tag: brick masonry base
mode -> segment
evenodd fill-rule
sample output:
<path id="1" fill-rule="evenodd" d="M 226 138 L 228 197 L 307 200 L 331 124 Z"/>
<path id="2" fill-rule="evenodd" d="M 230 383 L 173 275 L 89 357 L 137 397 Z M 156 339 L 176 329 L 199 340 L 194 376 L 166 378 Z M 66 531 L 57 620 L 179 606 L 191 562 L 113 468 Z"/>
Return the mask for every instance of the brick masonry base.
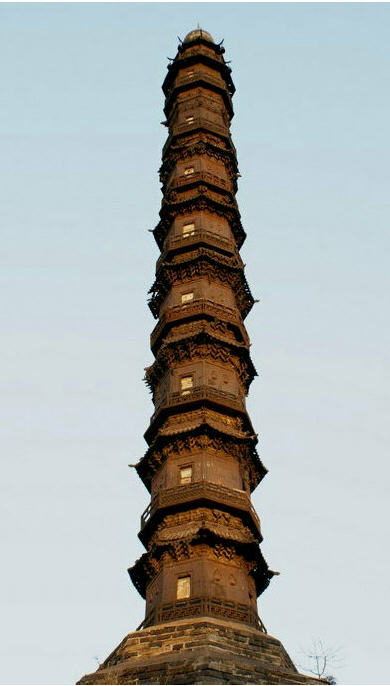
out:
<path id="1" fill-rule="evenodd" d="M 241 624 L 208 618 L 194 618 L 158 625 L 128 634 L 122 642 L 100 666 L 97 671 L 81 678 L 78 684 L 271 684 L 319 684 L 327 682 L 299 674 L 281 643 L 273 637 Z"/>

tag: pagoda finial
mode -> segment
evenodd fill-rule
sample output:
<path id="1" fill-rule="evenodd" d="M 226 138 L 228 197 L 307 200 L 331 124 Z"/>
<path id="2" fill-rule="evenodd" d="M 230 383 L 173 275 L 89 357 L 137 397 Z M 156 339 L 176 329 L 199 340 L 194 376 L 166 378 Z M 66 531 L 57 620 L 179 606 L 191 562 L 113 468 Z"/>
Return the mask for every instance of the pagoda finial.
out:
<path id="1" fill-rule="evenodd" d="M 183 42 L 186 43 L 190 42 L 197 39 L 198 38 L 202 38 L 207 41 L 214 43 L 214 41 L 212 37 L 209 32 L 206 31 L 201 28 L 199 22 L 197 24 L 197 28 L 189 32 L 186 36 Z"/>

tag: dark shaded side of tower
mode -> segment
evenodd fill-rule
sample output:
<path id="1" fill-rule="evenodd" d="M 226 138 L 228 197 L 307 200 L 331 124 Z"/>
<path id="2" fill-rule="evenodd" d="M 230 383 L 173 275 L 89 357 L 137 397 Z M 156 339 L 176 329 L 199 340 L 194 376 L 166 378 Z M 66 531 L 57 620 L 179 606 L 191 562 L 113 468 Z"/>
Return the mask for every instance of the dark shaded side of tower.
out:
<path id="1" fill-rule="evenodd" d="M 140 539 L 147 551 L 129 571 L 132 581 L 146 602 L 145 619 L 136 632 L 130 633 L 93 674 L 85 675 L 78 684 L 243 684 L 318 683 L 316 679 L 299 674 L 280 642 L 268 635 L 257 611 L 257 597 L 266 589 L 273 574 L 261 554 L 261 524 L 249 497 L 266 473 L 256 450 L 257 438 L 246 410 L 245 398 L 256 372 L 249 354 L 250 344 L 244 321 L 254 303 L 245 275 L 239 250 L 245 238 L 236 199 L 238 169 L 236 153 L 230 134 L 234 87 L 221 44 L 216 45 L 208 32 L 198 29 L 188 34 L 170 65 L 163 86 L 168 137 L 163 149 L 160 176 L 163 196 L 160 219 L 153 233 L 161 253 L 157 262 L 155 280 L 150 292 L 149 308 L 158 321 L 151 335 L 151 348 L 156 361 L 146 371 L 146 380 L 153 394 L 154 411 L 145 434 L 148 450 L 137 466 L 138 474 L 151 494 L 151 503 L 141 517 Z"/>

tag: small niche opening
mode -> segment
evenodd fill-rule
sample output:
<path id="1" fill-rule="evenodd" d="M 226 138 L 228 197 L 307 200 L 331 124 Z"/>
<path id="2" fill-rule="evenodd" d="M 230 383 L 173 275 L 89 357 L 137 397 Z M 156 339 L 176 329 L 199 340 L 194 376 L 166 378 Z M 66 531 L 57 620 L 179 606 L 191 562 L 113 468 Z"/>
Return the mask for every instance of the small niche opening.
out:
<path id="1" fill-rule="evenodd" d="M 186 576 L 184 577 L 179 577 L 177 580 L 177 587 L 176 596 L 177 600 L 180 600 L 189 598 L 191 594 L 191 576 Z"/>
<path id="2" fill-rule="evenodd" d="M 192 470 L 192 466 L 188 466 L 180 468 L 180 485 L 184 485 L 192 483 L 192 476 L 193 472 Z"/>
<path id="3" fill-rule="evenodd" d="M 182 233 L 183 237 L 186 237 L 191 236 L 195 234 L 195 224 L 193 223 L 186 223 L 188 224 L 184 224 L 182 228 Z"/>
<path id="4" fill-rule="evenodd" d="M 188 375 L 181 378 L 180 383 L 181 389 L 181 393 L 182 395 L 186 395 L 190 394 L 193 387 L 193 377 L 192 375 Z"/>

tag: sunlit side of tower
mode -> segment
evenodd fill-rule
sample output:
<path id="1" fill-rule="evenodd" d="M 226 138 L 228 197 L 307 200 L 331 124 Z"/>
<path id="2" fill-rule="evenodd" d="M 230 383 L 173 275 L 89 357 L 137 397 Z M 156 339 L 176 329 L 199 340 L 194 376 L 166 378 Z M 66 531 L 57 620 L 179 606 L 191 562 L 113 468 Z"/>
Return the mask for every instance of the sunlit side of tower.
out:
<path id="1" fill-rule="evenodd" d="M 215 44 L 207 33 L 198 29 L 187 36 L 170 68 L 163 85 L 168 133 L 160 173 L 163 196 L 160 220 L 153 234 L 161 251 L 148 305 L 158 321 L 150 339 L 156 362 L 147 370 L 146 379 L 152 391 L 155 410 L 145 435 L 150 448 L 136 469 L 151 494 L 151 503 L 142 517 L 140 537 L 148 551 L 130 571 L 131 578 L 146 601 L 145 627 L 175 618 L 195 616 L 227 617 L 264 630 L 257 614 L 256 599 L 268 584 L 271 574 L 260 552 L 261 531 L 259 519 L 251 504 L 250 494 L 266 473 L 255 449 L 257 439 L 245 408 L 245 396 L 256 373 L 249 354 L 249 339 L 243 322 L 254 304 L 238 251 L 245 238 L 235 197 L 238 171 L 236 153 L 229 131 L 234 90 L 229 67 L 225 64 L 223 47 Z"/>
<path id="2" fill-rule="evenodd" d="M 249 354 L 250 343 L 244 322 L 254 303 L 239 252 L 245 237 L 236 200 L 238 169 L 235 149 L 229 132 L 233 115 L 232 98 L 235 90 L 221 44 L 216 44 L 208 32 L 198 29 L 189 33 L 171 62 L 163 86 L 168 134 L 163 150 L 160 174 L 163 195 L 160 220 L 153 232 L 160 251 L 148 305 L 157 321 L 150 338 L 154 362 L 146 371 L 146 380 L 152 392 L 154 411 L 144 437 L 149 447 L 136 470 L 152 497 L 141 519 L 140 539 L 147 551 L 129 570 L 132 581 L 146 602 L 145 618 L 136 632 L 129 634 L 94 674 L 85 676 L 79 683 L 195 684 L 228 683 L 318 683 L 298 673 L 280 642 L 268 635 L 257 611 L 257 597 L 265 590 L 274 573 L 268 567 L 259 548 L 262 538 L 259 518 L 251 504 L 251 495 L 266 473 L 256 450 L 257 438 L 246 409 L 245 398 L 256 372 Z"/>

